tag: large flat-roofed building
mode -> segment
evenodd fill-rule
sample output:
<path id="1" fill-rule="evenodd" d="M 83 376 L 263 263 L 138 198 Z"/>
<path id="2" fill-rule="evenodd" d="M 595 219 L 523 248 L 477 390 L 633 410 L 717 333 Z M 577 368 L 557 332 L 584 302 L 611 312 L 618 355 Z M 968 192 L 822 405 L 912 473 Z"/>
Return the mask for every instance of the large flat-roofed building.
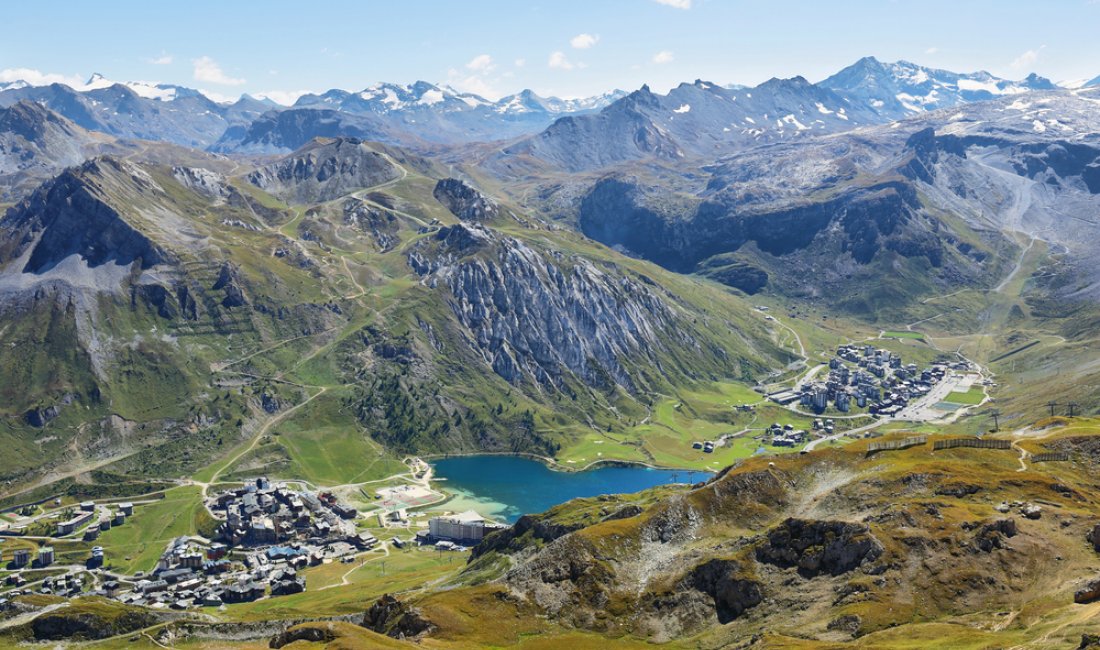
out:
<path id="1" fill-rule="evenodd" d="M 58 523 L 57 528 L 57 533 L 59 537 L 73 533 L 78 528 L 92 519 L 94 511 L 82 511 L 70 520 Z"/>
<path id="2" fill-rule="evenodd" d="M 429 532 L 432 539 L 437 540 L 448 540 L 466 543 L 476 543 L 481 541 L 486 534 L 501 527 L 486 520 L 474 511 L 469 511 L 453 515 L 436 517 L 429 519 Z"/>

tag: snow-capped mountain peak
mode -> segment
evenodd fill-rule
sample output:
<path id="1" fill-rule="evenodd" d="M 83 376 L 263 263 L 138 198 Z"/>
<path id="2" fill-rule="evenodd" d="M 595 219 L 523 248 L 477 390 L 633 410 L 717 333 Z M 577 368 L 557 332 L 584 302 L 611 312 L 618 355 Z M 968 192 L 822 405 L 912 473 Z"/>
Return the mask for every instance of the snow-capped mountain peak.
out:
<path id="1" fill-rule="evenodd" d="M 896 119 L 921 112 L 1009 95 L 1057 88 L 1052 82 L 1033 73 L 1023 80 L 1015 81 L 999 78 L 985 71 L 962 74 L 923 66 L 902 60 L 891 63 L 882 62 L 872 56 L 861 59 L 818 84 L 851 100 L 869 105 L 886 117 Z"/>

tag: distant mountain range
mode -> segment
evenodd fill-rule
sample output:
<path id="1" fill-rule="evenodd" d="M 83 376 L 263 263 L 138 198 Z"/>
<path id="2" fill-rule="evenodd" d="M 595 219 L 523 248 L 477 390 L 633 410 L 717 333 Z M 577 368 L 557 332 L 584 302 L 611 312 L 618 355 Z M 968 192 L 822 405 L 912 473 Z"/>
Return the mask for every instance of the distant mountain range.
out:
<path id="1" fill-rule="evenodd" d="M 543 97 L 528 89 L 493 102 L 481 96 L 422 81 L 407 85 L 381 83 L 357 92 L 336 89 L 300 96 L 291 107 L 246 95 L 231 103 L 213 101 L 198 90 L 170 84 L 142 82 L 113 82 L 97 74 L 78 87 L 55 84 L 37 87 L 21 80 L 0 84 L 0 108 L 26 99 L 47 107 L 81 127 L 121 138 L 157 140 L 222 152 L 287 153 L 320 135 L 341 135 L 374 139 L 392 144 L 421 147 L 513 140 L 539 134 L 537 138 L 510 144 L 505 156 L 528 155 L 568 169 L 585 169 L 640 157 L 720 153 L 727 148 L 815 133 L 843 131 L 861 125 L 884 123 L 921 112 L 1002 96 L 1058 88 L 1052 81 L 1033 74 L 1017 82 L 982 72 L 963 74 L 903 62 L 885 63 L 868 56 L 815 85 L 801 77 L 771 80 L 753 88 L 700 81 L 679 86 L 662 96 L 645 87 L 630 94 L 618 90 L 583 99 Z M 600 140 L 605 151 L 571 152 L 593 138 Z M 1100 77 L 1072 87 L 1100 86 Z M 623 137 L 607 139 L 615 131 Z"/>
<path id="2" fill-rule="evenodd" d="M 1052 81 L 1033 74 L 1016 82 L 981 72 L 962 74 L 901 61 L 888 64 L 867 56 L 815 85 L 802 77 L 771 79 L 753 88 L 702 81 L 681 84 L 662 96 L 645 87 L 628 94 L 620 90 L 582 99 L 545 98 L 529 90 L 495 100 L 422 81 L 407 85 L 380 83 L 358 92 L 335 89 L 319 94 L 305 94 L 289 107 L 246 95 L 231 103 L 214 102 L 200 91 L 176 85 L 141 82 L 115 83 L 96 73 L 79 87 L 56 84 L 37 86 L 18 81 L 0 85 L 0 109 L 24 102 L 43 107 L 80 129 L 49 129 L 51 137 L 47 148 L 6 145 L 10 153 L 0 175 L 11 199 L 17 170 L 24 190 L 30 178 L 40 178 L 75 160 L 72 153 L 89 150 L 86 132 L 105 134 L 120 142 L 139 140 L 159 141 L 221 153 L 283 154 L 300 149 L 316 137 L 349 137 L 426 150 L 484 142 L 502 143 L 480 151 L 482 164 L 500 174 L 523 174 L 540 167 L 575 172 L 596 170 L 630 161 L 674 161 L 686 158 L 711 159 L 760 144 L 788 141 L 888 123 L 928 111 L 997 98 L 1060 90 Z M 23 109 L 18 113 L 23 121 L 40 122 L 43 129 L 58 122 Z M 1100 85 L 1099 79 L 1072 84 L 1080 88 Z"/>
<path id="3" fill-rule="evenodd" d="M 620 90 L 589 98 L 565 100 L 554 97 L 542 97 L 529 90 L 493 102 L 480 96 L 421 81 L 410 85 L 380 84 L 356 93 L 334 89 L 319 95 L 303 95 L 291 108 L 247 95 L 231 103 L 217 103 L 197 90 L 174 85 L 139 82 L 112 82 L 97 73 L 79 87 L 56 84 L 37 86 L 21 81 L 0 84 L 0 108 L 26 99 L 47 107 L 86 129 L 99 131 L 119 137 L 167 141 L 185 146 L 231 150 L 290 152 L 321 131 L 287 147 L 270 140 L 259 144 L 248 136 L 248 127 L 266 113 L 305 110 L 334 111 L 366 119 L 339 119 L 343 135 L 373 137 L 395 143 L 412 144 L 419 142 L 446 144 L 511 138 L 540 130 L 562 115 L 581 114 L 599 110 L 627 94 Z M 289 122 L 318 122 L 318 116 L 290 119 Z M 260 131 L 273 121 L 273 116 L 265 116 Z"/>
<path id="4" fill-rule="evenodd" d="M 828 133 L 881 122 L 879 114 L 865 105 L 848 100 L 830 90 L 810 83 L 801 76 L 790 79 L 772 79 L 752 89 L 731 89 L 699 80 L 691 84 L 684 83 L 664 95 L 655 94 L 646 85 L 594 115 L 561 118 L 541 133 L 504 148 L 495 164 L 508 167 L 517 159 L 533 158 L 572 171 L 597 168 L 622 161 L 651 157 L 673 160 L 690 155 L 715 155 L 740 145 L 790 138 L 805 133 Z"/>
<path id="5" fill-rule="evenodd" d="M 755 145 L 852 130 L 856 127 L 885 124 L 929 111 L 1032 92 L 1062 90 L 1051 81 L 1033 74 L 1020 81 L 1002 79 L 985 72 L 962 74 L 919 66 L 908 62 L 884 63 L 867 56 L 816 85 L 801 77 L 769 80 L 753 88 L 719 85 L 699 80 L 678 86 L 665 95 L 656 95 L 647 86 L 615 102 L 597 114 L 562 118 L 542 132 L 503 147 L 489 156 L 488 166 L 502 173 L 525 173 L 542 166 L 574 172 L 594 170 L 633 160 L 674 160 L 685 157 L 712 158 Z"/>
<path id="6" fill-rule="evenodd" d="M 217 140 L 230 126 L 249 123 L 273 107 L 268 103 L 246 96 L 231 104 L 216 103 L 200 93 L 176 87 L 109 83 L 94 77 L 79 90 L 62 84 L 39 86 L 12 84 L 10 88 L 0 91 L 0 107 L 6 107 L 23 100 L 31 101 L 46 107 L 86 129 L 105 133 L 122 138 L 164 141 L 191 147 L 205 147 Z M 154 99 L 149 96 L 160 92 L 160 98 Z"/>

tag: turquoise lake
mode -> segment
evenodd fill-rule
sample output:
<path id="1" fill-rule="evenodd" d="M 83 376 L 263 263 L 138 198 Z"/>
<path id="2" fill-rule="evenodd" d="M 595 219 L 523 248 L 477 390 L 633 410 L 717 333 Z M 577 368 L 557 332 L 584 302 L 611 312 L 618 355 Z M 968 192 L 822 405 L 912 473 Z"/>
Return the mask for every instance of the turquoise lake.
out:
<path id="1" fill-rule="evenodd" d="M 502 455 L 477 455 L 439 459 L 432 462 L 436 478 L 445 479 L 438 485 L 455 496 L 438 509 L 456 511 L 471 509 L 500 521 L 512 523 L 523 514 L 537 513 L 574 498 L 597 496 L 602 494 L 629 493 L 668 483 L 693 483 L 707 480 L 713 475 L 709 472 L 657 469 L 640 466 L 605 466 L 579 472 L 554 471 L 541 462 L 521 457 Z"/>

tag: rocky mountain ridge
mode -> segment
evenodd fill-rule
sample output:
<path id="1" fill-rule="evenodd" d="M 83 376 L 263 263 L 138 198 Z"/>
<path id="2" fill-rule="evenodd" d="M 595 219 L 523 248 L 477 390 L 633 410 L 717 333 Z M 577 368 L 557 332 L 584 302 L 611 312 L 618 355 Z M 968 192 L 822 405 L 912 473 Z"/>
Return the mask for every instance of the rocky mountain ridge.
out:
<path id="1" fill-rule="evenodd" d="M 327 142 L 314 140 L 290 156 L 285 157 L 278 162 L 261 168 L 247 175 L 248 182 L 271 194 L 294 204 L 318 203 L 335 199 L 361 188 L 372 187 L 401 177 L 401 170 L 384 155 L 372 149 L 359 139 L 341 138 Z"/>
<path id="2" fill-rule="evenodd" d="M 0 202 L 16 199 L 43 181 L 66 167 L 77 165 L 94 153 L 110 148 L 111 139 L 88 132 L 65 118 L 33 102 L 21 101 L 6 108 L 0 108 Z"/>

